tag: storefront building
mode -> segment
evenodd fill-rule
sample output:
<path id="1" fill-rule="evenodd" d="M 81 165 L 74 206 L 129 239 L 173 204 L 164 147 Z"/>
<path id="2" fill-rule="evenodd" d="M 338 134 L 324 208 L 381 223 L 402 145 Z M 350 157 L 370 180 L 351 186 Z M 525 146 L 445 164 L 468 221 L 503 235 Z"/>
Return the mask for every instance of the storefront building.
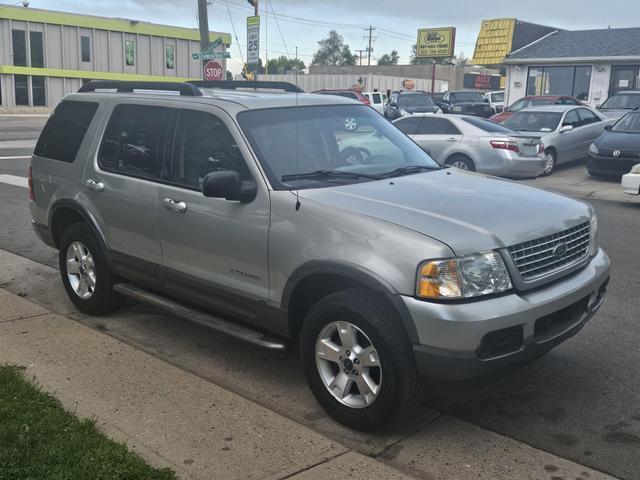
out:
<path id="1" fill-rule="evenodd" d="M 182 81 L 201 78 L 202 62 L 192 59 L 192 53 L 200 52 L 199 30 L 130 20 L 82 15 L 12 6 L 0 4 L 0 107 L 40 106 L 54 107 L 65 94 L 75 91 L 85 82 L 96 79 L 117 80 Z M 210 32 L 211 41 L 221 36 L 223 41 L 216 51 L 223 51 L 231 44 L 230 34 Z"/>
<path id="2" fill-rule="evenodd" d="M 508 105 L 525 96 L 532 95 L 570 95 L 594 107 L 604 102 L 608 97 L 621 90 L 640 89 L 640 28 L 571 31 L 557 30 L 510 54 L 505 58 L 504 63 L 507 67 L 506 93 Z"/>

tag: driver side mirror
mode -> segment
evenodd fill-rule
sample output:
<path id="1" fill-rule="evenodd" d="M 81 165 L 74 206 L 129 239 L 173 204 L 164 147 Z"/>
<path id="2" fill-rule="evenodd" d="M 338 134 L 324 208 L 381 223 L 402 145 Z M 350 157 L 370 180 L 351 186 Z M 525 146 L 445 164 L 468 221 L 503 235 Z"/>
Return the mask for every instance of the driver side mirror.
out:
<path id="1" fill-rule="evenodd" d="M 563 133 L 571 131 L 574 127 L 572 125 L 564 124 L 559 131 L 559 133 Z"/>
<path id="2" fill-rule="evenodd" d="M 604 130 L 608 131 L 612 131 L 613 127 L 612 125 L 606 125 L 604 128 Z"/>
<path id="3" fill-rule="evenodd" d="M 238 201 L 242 203 L 247 203 L 252 201 L 255 197 L 257 193 L 257 186 L 254 180 L 250 180 L 242 181 L 238 172 L 230 170 L 223 170 L 208 173 L 203 181 L 202 188 L 202 192 L 205 197 L 216 198 L 221 198 L 231 201 Z"/>

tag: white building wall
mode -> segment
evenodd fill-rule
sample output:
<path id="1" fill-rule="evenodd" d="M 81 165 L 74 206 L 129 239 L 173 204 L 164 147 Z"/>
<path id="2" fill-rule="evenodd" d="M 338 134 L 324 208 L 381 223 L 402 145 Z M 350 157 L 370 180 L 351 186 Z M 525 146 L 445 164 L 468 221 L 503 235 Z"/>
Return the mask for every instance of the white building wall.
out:
<path id="1" fill-rule="evenodd" d="M 608 98 L 611 79 L 611 64 L 595 64 L 592 73 L 591 84 L 589 98 L 589 104 L 594 107 L 601 104 Z"/>

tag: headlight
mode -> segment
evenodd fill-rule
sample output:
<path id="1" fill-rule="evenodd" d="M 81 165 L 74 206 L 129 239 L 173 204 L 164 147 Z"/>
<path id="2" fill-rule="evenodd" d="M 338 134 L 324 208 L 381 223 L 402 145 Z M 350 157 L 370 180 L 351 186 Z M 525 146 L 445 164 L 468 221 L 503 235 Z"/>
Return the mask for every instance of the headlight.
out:
<path id="1" fill-rule="evenodd" d="M 503 292 L 512 288 L 511 281 L 506 267 L 499 253 L 491 251 L 464 257 L 423 262 L 419 269 L 417 283 L 417 296 L 426 299 L 459 299 L 476 297 Z"/>
<path id="2" fill-rule="evenodd" d="M 589 147 L 589 152 L 595 155 L 598 155 L 599 153 L 599 149 L 595 145 L 593 142 Z"/>
<path id="3" fill-rule="evenodd" d="M 640 174 L 640 164 L 636 164 L 636 165 L 632 167 L 629 173 L 634 174 Z"/>
<path id="4" fill-rule="evenodd" d="M 401 109 L 400 112 L 401 116 L 407 116 L 411 115 L 410 113 L 403 109 Z"/>
<path id="5" fill-rule="evenodd" d="M 453 112 L 461 113 L 463 110 L 464 109 L 460 106 L 453 106 L 451 109 L 452 113 Z"/>
<path id="6" fill-rule="evenodd" d="M 599 224 L 597 215 L 594 212 L 590 220 L 590 256 L 592 257 L 596 255 L 599 249 Z"/>

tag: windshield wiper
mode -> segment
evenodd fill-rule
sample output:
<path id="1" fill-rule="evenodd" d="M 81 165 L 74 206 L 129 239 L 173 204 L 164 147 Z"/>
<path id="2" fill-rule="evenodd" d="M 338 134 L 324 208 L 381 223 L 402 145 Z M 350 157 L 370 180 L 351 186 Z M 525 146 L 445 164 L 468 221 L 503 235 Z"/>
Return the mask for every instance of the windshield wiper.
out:
<path id="1" fill-rule="evenodd" d="M 288 174 L 281 177 L 281 182 L 286 182 L 298 179 L 312 179 L 335 178 L 353 178 L 351 179 L 363 178 L 375 180 L 378 180 L 384 177 L 371 174 L 337 170 L 318 170 L 312 172 L 297 174 Z"/>
<path id="2" fill-rule="evenodd" d="M 383 178 L 387 178 L 399 176 L 407 174 L 421 173 L 419 172 L 423 171 L 441 170 L 441 166 L 431 166 L 413 165 L 401 167 L 381 175 Z"/>

